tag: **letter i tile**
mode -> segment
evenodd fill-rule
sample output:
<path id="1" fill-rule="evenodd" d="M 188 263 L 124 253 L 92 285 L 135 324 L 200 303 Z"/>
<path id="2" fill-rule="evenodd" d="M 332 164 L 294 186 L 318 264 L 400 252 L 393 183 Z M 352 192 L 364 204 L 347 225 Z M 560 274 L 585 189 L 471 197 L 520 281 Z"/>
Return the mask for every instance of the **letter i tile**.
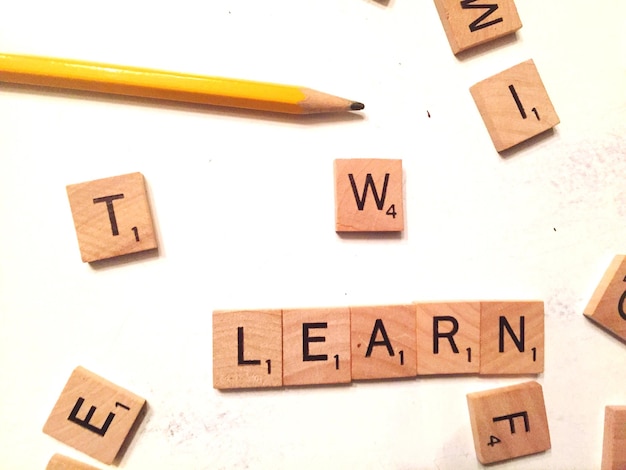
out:
<path id="1" fill-rule="evenodd" d="M 497 0 L 477 2 L 477 0 L 434 0 L 438 12 L 453 53 L 455 54 L 470 48 L 512 33 L 520 29 L 522 25 L 515 4 L 513 0 Z"/>
<path id="2" fill-rule="evenodd" d="M 251 311 L 214 311 L 213 316 L 213 384 L 215 389 L 261 388 L 282 386 L 283 363 L 282 358 L 282 310 L 253 310 Z"/>
<path id="3" fill-rule="evenodd" d="M 482 81 L 471 87 L 470 91 L 497 151 L 501 152 L 554 127 L 560 122 L 533 61 L 528 60 Z"/>
<path id="4" fill-rule="evenodd" d="M 474 443 L 478 460 L 485 465 L 545 451 L 551 448 L 549 429 L 542 388 L 538 382 L 527 382 L 522 384 L 467 394 L 467 400 Z"/>
<path id="5" fill-rule="evenodd" d="M 81 367 L 77 367 L 71 375 L 43 428 L 43 432 L 106 464 L 113 463 L 130 434 L 146 403 L 144 399 L 108 381 Z"/>
<path id="6" fill-rule="evenodd" d="M 66 188 L 78 240 L 79 248 L 83 262 L 92 262 L 117 256 L 149 250 L 157 248 L 157 242 L 147 196 L 144 178 L 140 172 L 123 175 L 70 185 Z"/>
<path id="7" fill-rule="evenodd" d="M 283 385 L 328 384 L 349 383 L 351 379 L 350 322 L 350 308 L 319 308 L 317 309 L 291 309 L 283 310 Z"/>
<path id="8" fill-rule="evenodd" d="M 335 227 L 337 232 L 397 232 L 404 230 L 403 189 L 403 181 L 402 160 L 392 159 L 339 159 L 334 161 L 335 195 Z"/>

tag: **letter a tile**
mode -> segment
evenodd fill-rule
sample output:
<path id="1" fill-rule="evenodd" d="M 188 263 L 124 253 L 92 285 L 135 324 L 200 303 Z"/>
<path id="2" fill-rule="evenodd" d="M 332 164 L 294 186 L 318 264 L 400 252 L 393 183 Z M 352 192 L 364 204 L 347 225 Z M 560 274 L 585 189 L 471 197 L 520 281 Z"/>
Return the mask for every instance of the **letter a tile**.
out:
<path id="1" fill-rule="evenodd" d="M 513 0 L 494 0 L 488 1 L 468 0 L 435 0 L 435 4 L 451 47 L 454 54 L 512 33 L 519 30 L 522 26 L 515 4 Z"/>
<path id="2" fill-rule="evenodd" d="M 416 314 L 414 305 L 398 305 L 396 306 L 368 306 L 350 307 L 351 319 L 352 380 L 412 377 L 417 376 L 416 329 Z"/>
<path id="3" fill-rule="evenodd" d="M 282 356 L 282 310 L 254 310 L 252 311 L 214 311 L 213 316 L 213 384 L 215 389 L 261 388 L 282 386 L 283 365 Z"/>
<path id="4" fill-rule="evenodd" d="M 404 230 L 403 191 L 403 181 L 402 160 L 384 159 L 339 159 L 334 161 L 335 193 L 335 222 L 337 232 L 397 232 Z"/>
<path id="5" fill-rule="evenodd" d="M 485 465 L 545 451 L 551 448 L 549 429 L 541 384 L 534 382 L 527 382 L 521 384 L 468 394 L 467 399 L 474 444 L 478 460 Z"/>
<path id="6" fill-rule="evenodd" d="M 626 341 L 626 256 L 619 255 L 614 258 L 595 291 L 587 306 L 584 311 L 584 315 L 599 325 L 623 340 Z"/>
<path id="7" fill-rule="evenodd" d="M 603 443 L 602 463 L 601 470 L 622 470 L 626 469 L 626 406 L 606 406 L 605 411 L 604 436 Z"/>
<path id="8" fill-rule="evenodd" d="M 144 178 L 141 173 L 131 173 L 67 186 L 67 193 L 76 231 L 81 255 L 83 262 L 91 262 L 131 253 L 139 252 L 158 248 L 147 196 Z"/>
<path id="9" fill-rule="evenodd" d="M 298 309 L 283 310 L 283 384 L 287 386 L 292 385 L 349 383 L 351 379 L 350 322 L 350 310 L 345 308 Z"/>
<path id="10" fill-rule="evenodd" d="M 442 302 L 438 303 L 416 303 L 417 319 L 417 375 L 456 374 L 463 374 L 478 373 L 480 364 L 480 323 L 481 311 L 479 302 Z"/>
<path id="11" fill-rule="evenodd" d="M 112 464 L 130 433 L 146 403 L 144 399 L 108 381 L 81 367 L 77 367 L 71 375 L 43 428 L 43 432 L 106 464 Z"/>
<path id="12" fill-rule="evenodd" d="M 501 152 L 554 127 L 559 123 L 559 119 L 555 111 L 535 65 L 532 60 L 528 60 L 476 84 L 469 89 L 471 93 L 497 151 Z"/>
<path id="13" fill-rule="evenodd" d="M 505 301 L 501 302 L 494 301 L 490 302 L 481 302 L 480 375 L 529 374 L 538 374 L 544 371 L 544 303 L 540 301 Z"/>

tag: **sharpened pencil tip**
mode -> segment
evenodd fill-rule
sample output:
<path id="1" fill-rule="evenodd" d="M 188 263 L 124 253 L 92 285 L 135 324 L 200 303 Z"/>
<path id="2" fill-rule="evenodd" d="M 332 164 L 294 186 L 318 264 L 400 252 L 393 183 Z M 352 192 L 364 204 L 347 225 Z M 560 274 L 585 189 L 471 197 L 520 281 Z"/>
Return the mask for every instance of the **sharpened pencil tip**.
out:
<path id="1" fill-rule="evenodd" d="M 350 107 L 350 109 L 354 111 L 363 110 L 365 106 L 364 105 L 363 103 L 357 102 L 353 102 Z"/>

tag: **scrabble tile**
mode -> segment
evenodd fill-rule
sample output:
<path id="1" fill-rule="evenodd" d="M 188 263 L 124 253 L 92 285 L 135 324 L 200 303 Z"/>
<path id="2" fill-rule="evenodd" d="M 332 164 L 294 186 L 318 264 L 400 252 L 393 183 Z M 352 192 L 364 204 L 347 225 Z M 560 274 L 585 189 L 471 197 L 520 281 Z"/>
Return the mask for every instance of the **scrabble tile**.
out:
<path id="1" fill-rule="evenodd" d="M 614 257 L 610 265 L 601 280 L 584 311 L 585 316 L 623 340 L 626 341 L 626 255 L 619 255 Z"/>
<path id="2" fill-rule="evenodd" d="M 479 372 L 480 358 L 480 325 L 481 311 L 479 302 L 439 302 L 437 303 L 416 303 L 417 323 L 417 375 L 452 374 L 467 374 Z"/>
<path id="3" fill-rule="evenodd" d="M 626 469 L 626 406 L 607 406 L 605 409 L 605 417 L 603 447 L 601 470 L 622 470 Z"/>
<path id="4" fill-rule="evenodd" d="M 138 419 L 146 401 L 142 398 L 81 367 L 77 367 L 72 373 L 49 417 L 43 428 L 43 432 L 76 449 L 106 464 L 111 464 L 115 459 Z"/>
<path id="5" fill-rule="evenodd" d="M 351 321 L 352 380 L 410 377 L 417 376 L 416 331 L 416 314 L 414 305 L 393 305 L 391 306 L 370 306 L 350 307 Z"/>
<path id="6" fill-rule="evenodd" d="M 528 60 L 478 83 L 470 88 L 471 93 L 497 151 L 501 152 L 554 127 L 560 122 L 547 93 L 533 61 Z"/>
<path id="7" fill-rule="evenodd" d="M 213 316 L 213 384 L 215 389 L 259 388 L 282 386 L 283 363 L 282 356 L 282 310 L 257 310 L 255 311 L 214 311 Z"/>
<path id="8" fill-rule="evenodd" d="M 508 374 L 537 374 L 544 371 L 544 303 L 540 301 L 494 302 L 481 302 L 480 345 L 480 374 L 488 375 L 495 374 L 501 375 Z"/>
<path id="9" fill-rule="evenodd" d="M 454 54 L 512 33 L 520 29 L 522 25 L 515 4 L 513 0 L 492 0 L 488 2 L 477 2 L 477 0 L 434 0 L 447 37 Z"/>
<path id="10" fill-rule="evenodd" d="M 132 173 L 76 184 L 68 185 L 66 189 L 77 235 L 80 251 L 83 262 L 91 262 L 131 253 L 139 252 L 158 248 L 147 196 L 144 178 L 141 173 Z"/>
<path id="11" fill-rule="evenodd" d="M 474 443 L 478 460 L 485 465 L 545 451 L 551 448 L 549 429 L 542 388 L 539 383 L 533 381 L 511 386 L 467 394 L 467 400 Z"/>
<path id="12" fill-rule="evenodd" d="M 291 309 L 283 310 L 283 385 L 328 384 L 349 383 L 351 379 L 350 322 L 350 310 L 346 308 L 318 308 L 314 309 Z"/>
<path id="13" fill-rule="evenodd" d="M 334 163 L 336 232 L 397 232 L 404 230 L 403 189 L 403 181 L 402 160 L 384 159 L 337 159 Z"/>
<path id="14" fill-rule="evenodd" d="M 97 468 L 79 461 L 67 457 L 60 454 L 54 454 L 49 461 L 46 467 L 46 470 L 98 470 Z"/>

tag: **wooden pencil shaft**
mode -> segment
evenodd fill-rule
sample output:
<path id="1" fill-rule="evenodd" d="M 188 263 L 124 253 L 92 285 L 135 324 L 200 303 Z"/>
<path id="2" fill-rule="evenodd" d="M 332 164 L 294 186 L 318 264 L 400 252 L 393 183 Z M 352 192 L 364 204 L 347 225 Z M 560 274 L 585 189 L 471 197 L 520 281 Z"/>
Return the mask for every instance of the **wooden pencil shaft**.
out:
<path id="1" fill-rule="evenodd" d="M 0 82 L 89 91 L 157 99 L 294 114 L 305 114 L 327 112 L 339 112 L 363 109 L 362 104 L 302 87 L 226 78 L 187 74 L 133 67 L 121 66 L 63 59 L 5 54 L 0 54 Z"/>

